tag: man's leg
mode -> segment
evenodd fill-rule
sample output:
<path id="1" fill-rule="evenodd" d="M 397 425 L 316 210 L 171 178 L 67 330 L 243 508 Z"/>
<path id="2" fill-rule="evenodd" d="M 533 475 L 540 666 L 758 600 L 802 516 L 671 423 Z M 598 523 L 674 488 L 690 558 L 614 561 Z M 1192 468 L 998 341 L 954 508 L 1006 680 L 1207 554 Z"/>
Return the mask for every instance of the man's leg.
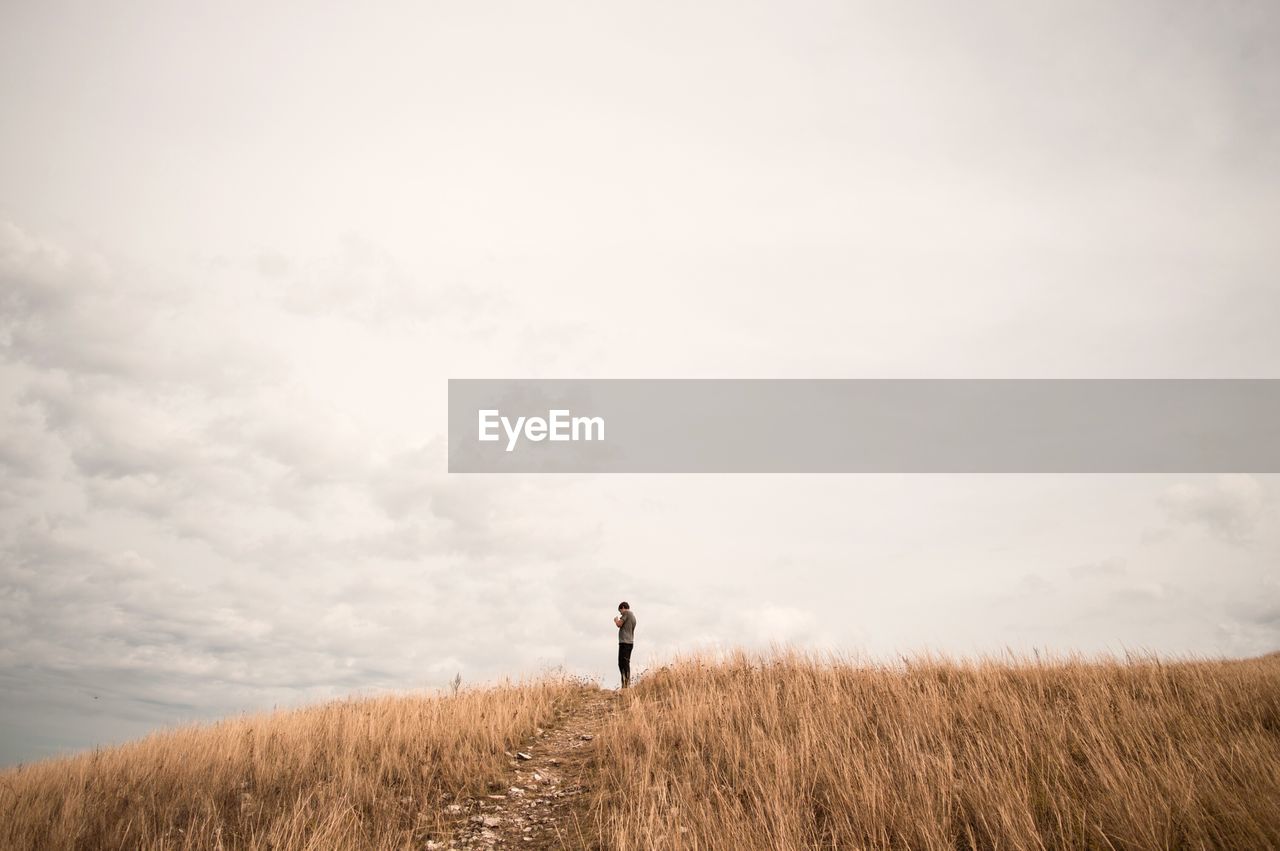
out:
<path id="1" fill-rule="evenodd" d="M 632 644 L 624 643 L 619 643 L 618 663 L 621 676 L 622 688 L 629 688 L 630 672 L 630 658 L 633 646 Z"/>

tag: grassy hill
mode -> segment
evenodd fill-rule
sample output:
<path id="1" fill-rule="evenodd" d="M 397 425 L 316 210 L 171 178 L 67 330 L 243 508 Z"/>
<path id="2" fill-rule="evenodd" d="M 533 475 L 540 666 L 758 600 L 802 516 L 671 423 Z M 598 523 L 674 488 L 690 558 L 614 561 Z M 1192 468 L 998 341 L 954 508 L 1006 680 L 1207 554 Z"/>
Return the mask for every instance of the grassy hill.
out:
<path id="1" fill-rule="evenodd" d="M 701 848 L 1280 848 L 1280 654 L 1247 661 L 952 661 L 926 658 L 875 666 L 785 653 L 678 662 L 650 673 L 631 692 L 603 703 L 595 687 L 564 679 L 462 692 L 457 695 L 352 700 L 160 733 L 125 746 L 25 766 L 0 773 L 0 848 L 446 849 L 454 842 L 504 847 Z M 541 821 L 573 822 L 539 826 L 533 797 L 483 833 L 467 832 L 474 803 L 514 783 L 522 747 L 544 758 L 569 741 L 577 748 L 573 781 L 581 792 Z M 599 711 L 590 736 L 537 737 L 572 725 L 588 705 Z"/>

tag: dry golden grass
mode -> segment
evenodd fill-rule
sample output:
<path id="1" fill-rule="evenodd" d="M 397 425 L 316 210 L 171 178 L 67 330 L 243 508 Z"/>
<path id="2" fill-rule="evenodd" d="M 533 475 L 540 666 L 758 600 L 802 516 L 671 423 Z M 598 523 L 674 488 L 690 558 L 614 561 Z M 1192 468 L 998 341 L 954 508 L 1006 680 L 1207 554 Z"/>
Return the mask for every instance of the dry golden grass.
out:
<path id="1" fill-rule="evenodd" d="M 949 661 L 930 658 L 878 666 L 781 652 L 773 656 L 681 661 L 644 677 L 592 740 L 584 781 L 591 790 L 589 808 L 578 811 L 564 842 L 604 849 L 903 848 L 1061 849 L 1280 848 L 1280 655 L 1245 661 Z M 162 733 L 126 746 L 27 766 L 0 774 L 0 848 L 151 849 L 420 849 L 447 830 L 441 811 L 449 796 L 476 796 L 511 778 L 506 752 L 586 701 L 583 685 L 559 680 L 465 692 L 456 697 L 399 697 L 348 701 Z"/>
<path id="2" fill-rule="evenodd" d="M 507 771 L 506 751 L 571 704 L 583 687 L 568 680 L 549 680 L 532 684 L 462 692 L 454 696 L 357 699 L 164 732 L 124 746 L 30 765 L 0 773 L 0 848 L 99 849 L 392 849 L 423 848 L 423 833 L 441 830 L 442 795 L 480 794 Z"/>
<path id="3" fill-rule="evenodd" d="M 1280 655 L 1239 662 L 1102 662 L 1081 660 L 961 663 L 926 658 L 893 666 L 867 666 L 784 653 L 767 659 L 739 655 L 716 664 L 686 659 L 645 678 L 597 739 L 597 783 L 592 810 L 603 847 L 727 849 L 771 848 L 1060 849 L 1280 848 Z"/>

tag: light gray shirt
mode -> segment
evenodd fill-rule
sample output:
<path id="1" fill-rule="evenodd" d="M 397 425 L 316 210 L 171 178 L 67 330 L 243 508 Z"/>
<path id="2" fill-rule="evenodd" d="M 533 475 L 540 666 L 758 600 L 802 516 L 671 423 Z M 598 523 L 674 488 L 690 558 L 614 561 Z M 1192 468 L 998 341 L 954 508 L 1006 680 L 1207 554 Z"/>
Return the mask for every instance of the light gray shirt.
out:
<path id="1" fill-rule="evenodd" d="M 618 642 L 621 644 L 634 644 L 634 631 L 636 624 L 636 617 L 629 609 L 623 611 L 620 615 L 622 622 L 618 634 Z"/>

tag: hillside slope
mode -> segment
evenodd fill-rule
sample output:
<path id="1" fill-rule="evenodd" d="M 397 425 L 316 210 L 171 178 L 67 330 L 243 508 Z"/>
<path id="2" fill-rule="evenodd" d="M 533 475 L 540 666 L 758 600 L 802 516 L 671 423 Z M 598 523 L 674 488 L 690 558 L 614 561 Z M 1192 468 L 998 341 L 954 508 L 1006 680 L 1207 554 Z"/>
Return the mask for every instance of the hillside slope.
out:
<path id="1" fill-rule="evenodd" d="M 650 673 L 631 691 L 617 695 L 566 679 L 440 695 L 353 700 L 161 733 L 129 745 L 13 769 L 0 774 L 0 848 L 436 849 L 453 847 L 746 848 L 1280 848 L 1280 655 L 1245 661 L 953 661 L 921 659 L 883 666 L 789 654 L 760 657 L 740 654 L 716 660 L 686 659 Z"/>
<path id="2" fill-rule="evenodd" d="M 483 795 L 505 779 L 507 752 L 570 709 L 585 687 L 564 679 L 531 684 L 464 691 L 455 696 L 381 698 L 340 701 L 304 709 L 231 719 L 215 724 L 158 733 L 132 744 L 26 766 L 0 774 L 0 848 L 99 849 L 421 849 L 428 837 L 445 833 L 450 822 L 444 807 L 449 801 Z"/>
<path id="3" fill-rule="evenodd" d="M 888 668 L 824 663 L 793 655 L 760 660 L 741 656 L 719 665 L 684 663 L 649 675 L 628 709 L 614 717 L 599 737 L 594 813 L 603 846 L 622 849 L 636 836 L 646 848 L 1108 848 L 1280 848 L 1280 654 L 1259 659 L 1234 662 L 983 662 L 964 664 L 923 659 Z"/>

